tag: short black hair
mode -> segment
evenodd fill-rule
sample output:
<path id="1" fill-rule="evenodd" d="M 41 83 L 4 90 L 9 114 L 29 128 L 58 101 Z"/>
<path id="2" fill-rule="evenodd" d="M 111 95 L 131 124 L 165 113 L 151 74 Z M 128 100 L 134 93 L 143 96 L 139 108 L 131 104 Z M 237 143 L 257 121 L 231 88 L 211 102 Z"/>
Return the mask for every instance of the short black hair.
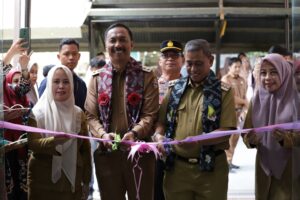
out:
<path id="1" fill-rule="evenodd" d="M 95 56 L 95 57 L 91 59 L 90 63 L 90 67 L 92 68 L 103 67 L 106 63 L 106 61 L 102 59 L 99 59 L 98 56 Z"/>
<path id="2" fill-rule="evenodd" d="M 286 48 L 279 45 L 273 45 L 273 47 L 272 45 L 268 51 L 268 54 L 275 53 L 279 54 L 283 56 L 287 56 L 290 55 L 287 49 Z"/>
<path id="3" fill-rule="evenodd" d="M 126 29 L 130 37 L 131 41 L 133 41 L 133 35 L 130 29 L 125 25 L 121 23 L 115 23 L 111 25 L 105 30 L 104 36 L 105 42 L 107 38 L 107 35 L 108 31 L 112 29 L 117 27 L 121 27 Z"/>
<path id="4" fill-rule="evenodd" d="M 47 77 L 48 73 L 49 72 L 51 68 L 55 66 L 54 64 L 49 64 L 51 65 L 47 65 L 43 67 L 43 76 L 46 77 Z"/>
<path id="5" fill-rule="evenodd" d="M 62 46 L 66 45 L 70 45 L 73 44 L 77 46 L 77 47 L 79 51 L 79 44 L 77 40 L 70 38 L 65 38 L 61 40 L 59 46 L 59 51 L 61 51 L 62 47 Z"/>
<path id="6" fill-rule="evenodd" d="M 99 52 L 95 55 L 98 56 L 104 56 L 105 58 L 105 54 L 103 52 Z"/>
<path id="7" fill-rule="evenodd" d="M 239 52 L 237 57 L 240 59 L 243 59 L 240 57 L 247 57 L 245 53 L 244 52 L 240 52 L 240 54 Z"/>
<path id="8" fill-rule="evenodd" d="M 232 57 L 228 59 L 228 64 L 229 68 L 233 63 L 239 62 L 242 63 L 241 59 L 237 57 Z"/>

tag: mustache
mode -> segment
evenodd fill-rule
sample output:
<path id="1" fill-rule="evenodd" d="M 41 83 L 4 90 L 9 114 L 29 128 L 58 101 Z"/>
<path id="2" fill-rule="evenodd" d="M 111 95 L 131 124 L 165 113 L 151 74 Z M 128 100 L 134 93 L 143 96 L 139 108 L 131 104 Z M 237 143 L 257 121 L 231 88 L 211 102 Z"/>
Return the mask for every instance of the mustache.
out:
<path id="1" fill-rule="evenodd" d="M 117 47 L 112 49 L 114 53 L 115 52 L 120 51 L 126 52 L 126 49 L 125 48 Z"/>

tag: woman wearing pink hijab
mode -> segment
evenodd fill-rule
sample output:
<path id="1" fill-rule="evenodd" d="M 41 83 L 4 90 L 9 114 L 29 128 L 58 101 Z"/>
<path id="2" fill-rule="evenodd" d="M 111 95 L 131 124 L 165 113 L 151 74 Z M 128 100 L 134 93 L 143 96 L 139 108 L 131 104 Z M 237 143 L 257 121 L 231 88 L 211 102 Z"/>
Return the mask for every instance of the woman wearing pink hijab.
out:
<path id="1" fill-rule="evenodd" d="M 292 170 L 299 162 L 299 158 L 294 157 L 299 151 L 295 144 L 299 136 L 291 131 L 275 129 L 271 132 L 266 132 L 258 134 L 252 131 L 244 135 L 244 142 L 248 148 L 257 148 L 256 165 L 256 171 L 255 194 L 257 200 L 291 200 L 296 190 L 293 190 L 293 186 L 299 181 L 299 174 Z M 279 54 L 269 54 L 263 58 L 259 76 L 259 87 L 253 97 L 246 119 L 244 128 L 254 128 L 271 125 L 298 121 L 300 118 L 300 103 L 293 72 L 293 66 L 288 62 Z M 254 116 L 252 118 L 252 112 Z"/>
<path id="2" fill-rule="evenodd" d="M 5 174 L 6 178 L 5 179 L 6 187 L 7 199 L 11 200 L 16 199 L 27 199 L 27 185 L 26 181 L 27 171 L 28 150 L 27 146 L 12 150 L 5 152 L 5 167 L 6 165 Z M 22 107 L 26 108 L 30 105 L 25 95 L 21 96 L 16 92 L 16 88 L 19 87 L 21 75 L 21 71 L 15 70 L 10 70 L 6 77 L 5 77 L 3 90 L 4 94 L 3 100 L 6 109 L 19 105 L 17 108 L 21 108 Z M 14 142 L 20 139 L 24 132 L 15 130 L 5 129 L 4 132 L 4 139 L 11 142 Z M 9 119 L 5 118 L 6 121 L 17 124 L 23 124 L 24 122 L 23 114 L 24 114 L 23 110 L 18 110 L 19 114 L 14 117 Z"/>
<path id="3" fill-rule="evenodd" d="M 294 63 L 295 73 L 294 75 L 297 87 L 298 92 L 300 95 L 300 59 L 296 59 Z"/>

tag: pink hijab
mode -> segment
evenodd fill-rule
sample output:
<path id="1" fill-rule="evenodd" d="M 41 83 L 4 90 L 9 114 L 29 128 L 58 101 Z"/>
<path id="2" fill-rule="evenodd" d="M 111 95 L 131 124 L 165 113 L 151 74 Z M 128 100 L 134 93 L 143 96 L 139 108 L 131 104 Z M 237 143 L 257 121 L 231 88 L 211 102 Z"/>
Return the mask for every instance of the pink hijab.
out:
<path id="1" fill-rule="evenodd" d="M 12 69 L 9 72 L 5 77 L 5 79 L 3 83 L 3 89 L 4 95 L 3 99 L 4 105 L 9 106 L 7 107 L 12 107 L 13 105 L 20 104 L 25 107 L 28 107 L 29 103 L 26 97 L 26 95 L 22 96 L 18 96 L 15 92 L 14 89 L 9 86 L 9 84 L 12 84 L 12 81 L 15 74 L 21 73 L 20 71 Z M 8 129 L 4 129 L 4 138 L 7 140 L 11 141 L 15 141 L 19 139 L 19 137 L 24 133 L 21 131 L 12 130 Z M 23 148 L 19 148 L 18 151 L 18 156 L 25 159 L 27 156 L 27 151 Z M 22 124 L 23 120 L 22 121 L 22 117 L 20 117 L 9 120 L 9 122 L 17 124 Z"/>
<path id="2" fill-rule="evenodd" d="M 299 121 L 300 109 L 300 104 L 295 81 L 293 77 L 293 66 L 288 62 L 279 54 L 269 54 L 263 58 L 262 62 L 267 61 L 271 63 L 277 70 L 280 78 L 281 84 L 280 88 L 273 93 L 270 93 L 262 87 L 261 83 L 252 100 L 252 111 L 258 117 L 253 117 L 252 121 L 254 127 L 257 127 L 282 123 Z M 283 148 L 274 138 L 270 133 L 262 134 L 262 144 L 258 148 L 258 152 L 260 156 L 261 166 L 267 175 L 277 177 L 275 178 L 280 179 L 285 168 L 287 162 L 292 154 L 291 149 Z"/>
<path id="3" fill-rule="evenodd" d="M 13 83 L 12 82 L 12 81 L 15 74 L 21 74 L 21 71 L 15 70 L 13 69 L 9 71 L 9 72 L 5 77 L 3 91 L 4 89 L 4 104 L 9 107 L 10 107 L 16 104 L 20 104 L 24 106 L 28 106 L 28 102 L 26 98 L 26 96 L 21 97 L 17 96 L 17 95 L 13 89 L 8 85 Z"/>
<path id="4" fill-rule="evenodd" d="M 295 72 L 298 71 L 300 71 L 300 59 L 298 59 L 294 61 L 294 64 Z"/>

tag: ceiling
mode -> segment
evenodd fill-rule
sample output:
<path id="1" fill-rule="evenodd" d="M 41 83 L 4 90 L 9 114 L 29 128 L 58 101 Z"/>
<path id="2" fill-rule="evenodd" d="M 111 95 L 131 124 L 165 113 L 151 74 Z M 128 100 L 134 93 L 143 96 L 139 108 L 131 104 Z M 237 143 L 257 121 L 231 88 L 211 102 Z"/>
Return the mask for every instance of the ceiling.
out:
<path id="1" fill-rule="evenodd" d="M 104 51 L 103 33 L 106 28 L 113 23 L 117 22 L 121 22 L 129 26 L 133 32 L 135 51 L 155 51 L 159 50 L 160 43 L 164 40 L 171 39 L 178 40 L 184 43 L 192 39 L 201 38 L 208 40 L 210 42 L 214 52 L 219 53 L 232 53 L 254 51 L 267 51 L 270 46 L 276 44 L 280 44 L 289 48 L 296 47 L 300 47 L 300 20 L 298 14 L 298 21 L 294 23 L 292 16 L 296 16 L 295 11 L 299 14 L 299 0 L 293 0 L 293 6 L 290 0 L 180 0 L 94 0 L 81 28 L 79 37 L 75 37 L 80 43 L 81 51 L 90 51 L 92 56 L 100 51 Z M 46 51 L 57 51 L 57 47 L 61 38 L 52 37 L 50 33 L 48 38 L 32 38 L 31 44 L 33 49 L 37 52 Z M 4 50 L 10 47 L 11 41 L 4 39 Z M 70 33 L 75 32 L 67 28 L 59 32 Z M 298 37 L 295 41 L 292 40 Z"/>
<path id="2" fill-rule="evenodd" d="M 111 24 L 115 22 L 121 22 L 130 27 L 134 36 L 135 51 L 154 51 L 159 50 L 160 43 L 164 40 L 171 39 L 178 40 L 185 44 L 189 40 L 199 38 L 205 39 L 209 41 L 214 51 L 220 53 L 234 53 L 244 51 L 267 51 L 269 47 L 275 44 L 280 44 L 291 49 L 292 35 L 292 22 L 291 18 L 292 14 L 291 3 L 287 0 L 191 0 L 189 1 L 180 0 L 95 0 L 85 22 L 88 28 L 89 43 L 92 55 L 96 52 L 104 50 L 103 32 Z"/>

